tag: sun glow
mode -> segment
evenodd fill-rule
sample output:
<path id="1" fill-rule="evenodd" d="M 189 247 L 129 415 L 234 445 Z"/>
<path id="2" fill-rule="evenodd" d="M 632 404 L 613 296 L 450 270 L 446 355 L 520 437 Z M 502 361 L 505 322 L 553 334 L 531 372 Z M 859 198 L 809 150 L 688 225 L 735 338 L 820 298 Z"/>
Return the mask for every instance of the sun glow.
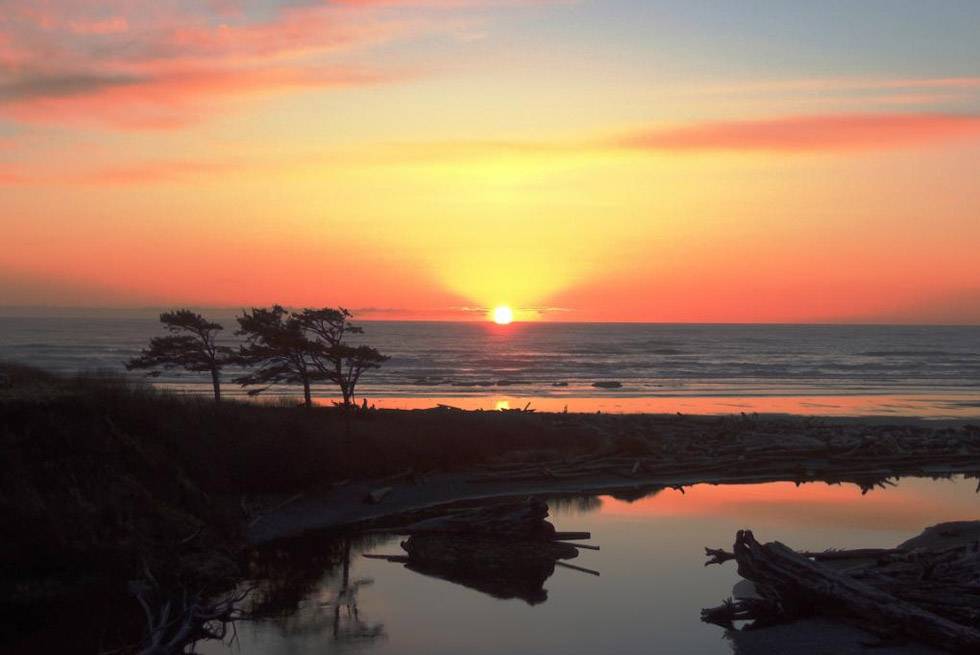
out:
<path id="1" fill-rule="evenodd" d="M 492 318 L 495 323 L 499 325 L 505 325 L 510 324 L 513 320 L 513 312 L 509 306 L 497 306 L 492 313 Z"/>

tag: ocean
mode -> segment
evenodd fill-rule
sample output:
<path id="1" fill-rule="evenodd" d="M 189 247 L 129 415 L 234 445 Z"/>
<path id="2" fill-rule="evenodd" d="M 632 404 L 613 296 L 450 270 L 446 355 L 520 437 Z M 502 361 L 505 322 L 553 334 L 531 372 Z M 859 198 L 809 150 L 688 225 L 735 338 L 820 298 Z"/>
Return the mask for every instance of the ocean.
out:
<path id="1" fill-rule="evenodd" d="M 711 325 L 525 323 L 506 326 L 478 323 L 363 321 L 363 340 L 391 357 L 382 369 L 365 374 L 357 395 L 378 406 L 416 408 L 444 404 L 468 408 L 496 409 L 522 407 L 561 411 L 656 411 L 694 413 L 783 412 L 835 415 L 883 415 L 949 417 L 980 416 L 980 326 Z M 124 372 L 124 362 L 163 329 L 153 318 L 18 317 L 0 317 L 0 359 L 30 364 L 58 373 L 104 370 Z M 152 383 L 181 393 L 210 393 L 206 377 L 167 371 Z M 227 343 L 235 344 L 234 317 L 214 317 L 225 326 Z M 245 395 L 230 379 L 238 372 L 230 369 L 225 376 L 226 395 Z M 337 395 L 329 386 L 314 389 L 320 402 L 331 402 Z M 297 396 L 299 389 L 276 388 L 273 396 Z"/>

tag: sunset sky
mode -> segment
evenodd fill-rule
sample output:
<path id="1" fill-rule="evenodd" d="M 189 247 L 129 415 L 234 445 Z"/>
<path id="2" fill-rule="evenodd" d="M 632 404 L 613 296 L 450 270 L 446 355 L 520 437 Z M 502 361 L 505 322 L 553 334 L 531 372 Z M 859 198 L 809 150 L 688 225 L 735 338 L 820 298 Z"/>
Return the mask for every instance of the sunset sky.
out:
<path id="1" fill-rule="evenodd" d="M 386 0 L 0 0 L 0 305 L 120 307 L 290 305 L 346 305 L 365 318 L 482 318 L 487 307 L 510 304 L 520 319 L 709 322 L 980 322 L 980 1 L 864 1 Z"/>

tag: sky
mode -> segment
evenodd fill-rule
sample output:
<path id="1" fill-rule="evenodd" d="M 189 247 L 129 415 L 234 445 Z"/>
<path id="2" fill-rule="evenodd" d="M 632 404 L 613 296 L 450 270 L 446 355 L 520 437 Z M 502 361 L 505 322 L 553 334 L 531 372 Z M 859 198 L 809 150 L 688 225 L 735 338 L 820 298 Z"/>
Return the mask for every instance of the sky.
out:
<path id="1" fill-rule="evenodd" d="M 980 323 L 980 4 L 973 0 L 926 3 L 914 1 L 489 0 L 0 0 L 0 307 L 347 306 L 363 318 L 481 320 L 494 305 L 510 304 L 519 320 L 693 322 L 837 322 Z"/>

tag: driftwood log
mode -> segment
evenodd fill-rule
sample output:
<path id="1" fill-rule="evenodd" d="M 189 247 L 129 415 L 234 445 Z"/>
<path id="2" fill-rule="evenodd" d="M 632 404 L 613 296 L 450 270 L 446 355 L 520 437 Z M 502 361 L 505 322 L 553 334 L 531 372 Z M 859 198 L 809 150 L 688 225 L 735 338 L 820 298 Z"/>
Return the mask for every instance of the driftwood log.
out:
<path id="1" fill-rule="evenodd" d="M 894 549 L 866 549 L 820 553 L 799 553 L 778 542 L 760 544 L 750 531 L 738 531 L 732 553 L 719 549 L 705 549 L 711 564 L 736 559 L 739 574 L 754 584 L 758 597 L 727 601 L 720 606 L 701 611 L 703 620 L 729 627 L 737 620 L 754 620 L 760 625 L 816 614 L 840 617 L 881 636 L 917 640 L 954 653 L 980 653 L 980 534 L 980 521 L 936 525 L 921 536 Z M 835 561 L 832 567 L 820 561 Z"/>
<path id="2" fill-rule="evenodd" d="M 402 563 L 411 570 L 459 584 L 498 598 L 520 598 L 531 604 L 543 603 L 548 597 L 543 584 L 554 572 L 555 567 L 562 560 L 575 558 L 581 545 L 561 540 L 589 539 L 589 532 L 558 532 L 546 519 L 549 512 L 547 503 L 532 497 L 526 501 L 501 503 L 474 509 L 461 509 L 390 531 L 409 536 L 400 545 L 407 555 L 367 556 Z M 575 567 L 597 576 L 595 571 Z"/>
<path id="3" fill-rule="evenodd" d="M 130 589 L 143 611 L 145 619 L 144 639 L 136 651 L 138 655 L 179 655 L 199 641 L 224 639 L 229 626 L 243 617 L 238 605 L 252 592 L 249 588 L 218 601 L 207 601 L 198 594 L 184 591 L 178 595 L 162 596 L 155 580 L 151 578 L 147 581 L 134 581 L 130 583 Z"/>
<path id="4" fill-rule="evenodd" d="M 591 452 L 529 461 L 503 458 L 485 465 L 468 480 L 473 483 L 559 480 L 604 476 L 643 479 L 684 476 L 716 476 L 805 481 L 852 482 L 866 492 L 891 484 L 891 479 L 903 475 L 941 476 L 956 472 L 980 477 L 980 427 L 973 425 L 937 428 L 919 425 L 886 425 L 827 423 L 819 421 L 796 421 L 747 416 L 687 421 L 645 416 L 604 416 L 567 418 L 557 413 L 551 419 L 557 426 L 593 427 L 596 433 L 605 436 L 601 447 Z"/>

